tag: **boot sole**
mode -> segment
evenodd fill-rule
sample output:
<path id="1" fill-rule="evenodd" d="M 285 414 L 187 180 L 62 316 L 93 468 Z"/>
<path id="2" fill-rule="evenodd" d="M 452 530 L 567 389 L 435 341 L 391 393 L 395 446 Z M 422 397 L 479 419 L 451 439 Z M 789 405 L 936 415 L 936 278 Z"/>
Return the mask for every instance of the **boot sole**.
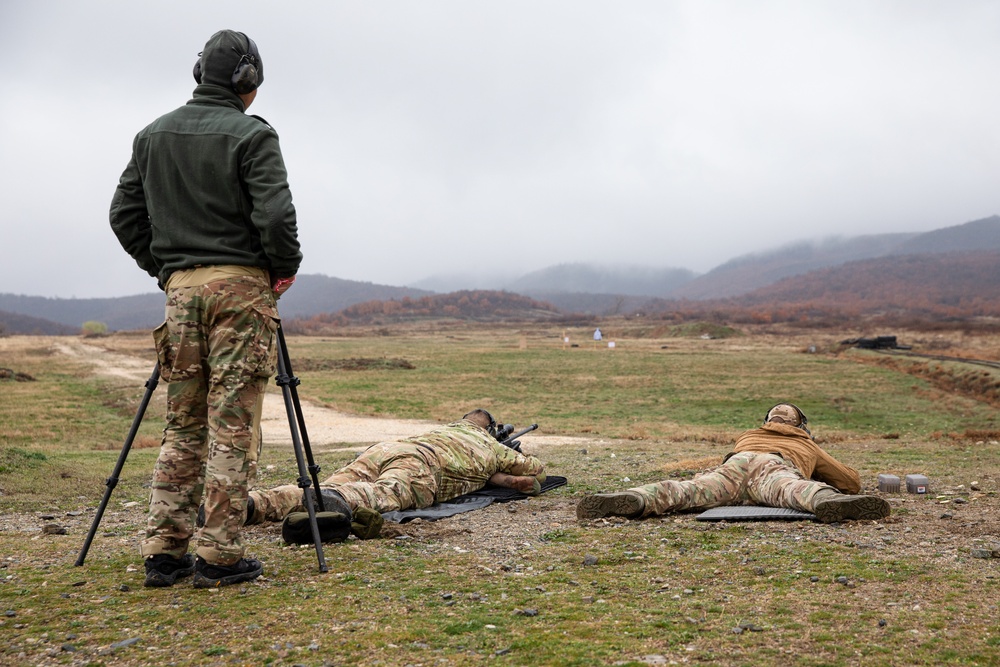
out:
<path id="1" fill-rule="evenodd" d="M 619 493 L 615 494 L 597 494 L 585 497 L 577 504 L 577 519 L 592 519 L 610 516 L 620 516 L 630 518 L 638 517 L 644 509 L 644 503 L 638 496 L 627 493 Z"/>
<path id="2" fill-rule="evenodd" d="M 828 500 L 818 505 L 814 511 L 818 521 L 825 523 L 832 523 L 847 520 L 876 520 L 888 517 L 891 510 L 890 505 L 886 500 L 873 496 L 855 496 Z"/>
<path id="3" fill-rule="evenodd" d="M 262 574 L 263 569 L 262 565 L 256 569 L 251 571 L 239 573 L 217 578 L 210 578 L 199 572 L 195 572 L 193 583 L 194 588 L 217 588 L 255 579 Z"/>

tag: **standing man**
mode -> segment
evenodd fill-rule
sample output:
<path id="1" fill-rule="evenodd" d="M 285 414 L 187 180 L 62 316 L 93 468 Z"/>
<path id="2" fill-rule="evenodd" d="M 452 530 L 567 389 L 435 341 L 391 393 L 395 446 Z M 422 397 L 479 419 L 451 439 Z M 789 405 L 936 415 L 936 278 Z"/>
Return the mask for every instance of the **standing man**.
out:
<path id="1" fill-rule="evenodd" d="M 139 549 L 145 558 L 146 586 L 168 586 L 193 572 L 195 587 L 223 586 L 254 579 L 262 573 L 262 563 L 245 557 L 240 532 L 246 512 L 248 485 L 255 473 L 260 447 L 259 424 L 265 386 L 276 367 L 277 298 L 292 285 L 301 261 L 294 208 L 276 132 L 263 119 L 245 114 L 264 78 L 262 61 L 255 43 L 244 34 L 225 29 L 210 37 L 194 66 L 195 90 L 187 104 L 153 121 L 135 137 L 131 158 L 121 177 L 110 208 L 110 225 L 124 248 L 166 291 L 165 322 L 153 332 L 161 376 L 168 388 L 166 423 L 160 454 L 153 473 L 147 531 Z M 195 512 L 204 499 L 205 525 L 195 533 Z M 187 552 L 193 536 L 197 558 Z"/>
<path id="2" fill-rule="evenodd" d="M 829 523 L 845 520 L 876 520 L 890 516 L 890 503 L 876 496 L 856 495 L 861 491 L 860 476 L 856 470 L 839 462 L 815 444 L 807 427 L 807 419 L 799 408 L 789 403 L 780 403 L 768 410 L 761 428 L 746 431 L 739 436 L 733 449 L 722 465 L 686 481 L 668 480 L 615 493 L 594 494 L 585 497 L 577 504 L 578 519 L 591 519 L 613 516 L 643 518 L 681 511 L 747 503 L 814 513 L 819 521 Z"/>

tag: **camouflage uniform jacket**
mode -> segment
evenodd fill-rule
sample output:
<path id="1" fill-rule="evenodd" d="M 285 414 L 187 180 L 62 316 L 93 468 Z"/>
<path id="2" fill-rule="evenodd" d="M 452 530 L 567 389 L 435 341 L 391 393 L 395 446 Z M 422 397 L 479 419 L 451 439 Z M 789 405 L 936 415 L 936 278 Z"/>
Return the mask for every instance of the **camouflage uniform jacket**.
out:
<path id="1" fill-rule="evenodd" d="M 124 248 L 163 288 L 172 272 L 197 266 L 233 265 L 258 267 L 269 271 L 271 280 L 296 274 L 302 258 L 299 247 L 295 212 L 276 131 L 260 119 L 245 114 L 243 103 L 236 93 L 216 85 L 200 84 L 187 104 L 157 119 L 135 136 L 131 158 L 120 179 L 110 209 L 110 225 Z"/>
<path id="2" fill-rule="evenodd" d="M 433 450 L 439 463 L 441 478 L 435 500 L 440 502 L 481 489 L 493 474 L 500 472 L 521 476 L 537 476 L 544 480 L 544 466 L 537 458 L 524 455 L 499 443 L 488 431 L 467 420 L 461 420 L 418 436 L 401 440 Z"/>
<path id="3" fill-rule="evenodd" d="M 803 429 L 779 423 L 767 423 L 760 428 L 746 431 L 737 438 L 733 453 L 744 452 L 773 453 L 794 464 L 805 479 L 813 479 L 830 485 L 845 493 L 854 494 L 860 491 L 860 477 L 857 471 L 837 461 L 818 446 Z"/>

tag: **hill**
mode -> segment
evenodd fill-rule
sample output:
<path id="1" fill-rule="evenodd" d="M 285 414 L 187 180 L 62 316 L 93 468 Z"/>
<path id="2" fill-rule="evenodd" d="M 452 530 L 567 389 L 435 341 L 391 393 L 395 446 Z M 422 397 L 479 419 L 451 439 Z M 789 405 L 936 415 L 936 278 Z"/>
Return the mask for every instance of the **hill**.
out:
<path id="1" fill-rule="evenodd" d="M 943 253 L 988 250 L 1000 250 L 1000 216 L 996 215 L 990 217 L 917 235 L 901 244 L 893 250 L 892 254 L 910 254 Z"/>
<path id="2" fill-rule="evenodd" d="M 882 256 L 892 251 L 902 243 L 912 238 L 915 234 L 888 234 L 864 236 L 846 239 L 830 239 L 814 243 L 806 242 L 785 246 L 767 253 L 752 254 L 733 259 L 679 287 L 670 294 L 670 298 L 713 299 L 737 296 L 774 283 L 784 278 L 804 274 L 815 270 L 850 262 Z"/>
<path id="3" fill-rule="evenodd" d="M 874 235 L 785 245 L 771 252 L 751 254 L 733 259 L 681 286 L 670 294 L 668 298 L 713 299 L 737 296 L 774 283 L 782 279 L 852 262 L 895 255 L 928 254 L 990 250 L 1000 250 L 1000 216 L 995 216 L 919 234 L 909 233 Z"/>
<path id="4" fill-rule="evenodd" d="M 885 307 L 907 309 L 919 303 L 929 306 L 928 312 L 945 313 L 949 298 L 956 305 L 953 311 L 971 312 L 990 299 L 972 284 L 968 293 L 961 277 L 971 270 L 983 284 L 990 284 L 984 267 L 972 268 L 977 260 L 959 257 L 964 253 L 1000 252 L 1000 216 L 995 216 L 921 234 L 909 233 L 874 235 L 796 244 L 733 259 L 700 276 L 684 269 L 629 266 L 610 267 L 579 263 L 563 264 L 532 272 L 494 289 L 480 288 L 472 292 L 499 292 L 519 294 L 550 309 L 592 317 L 655 311 L 700 312 L 719 307 L 746 309 L 751 304 L 773 303 L 779 293 L 766 291 L 772 285 L 791 303 L 800 303 L 805 293 L 799 286 L 809 283 L 813 300 L 825 292 L 823 304 L 831 304 L 833 283 L 848 281 L 851 287 L 839 296 L 859 307 L 858 294 L 890 296 L 882 274 L 925 265 L 926 271 L 913 273 L 905 290 L 900 284 Z M 470 312 L 456 302 L 471 293 L 466 287 L 449 293 L 461 295 L 454 300 L 422 302 L 419 308 L 411 304 L 434 294 L 428 290 L 347 280 L 316 274 L 303 274 L 278 305 L 283 319 L 308 319 L 318 315 L 337 313 L 357 304 L 406 302 L 411 317 L 425 317 L 427 313 L 460 313 L 460 317 L 485 317 L 482 312 Z M 163 318 L 163 294 L 155 293 L 104 299 L 64 299 L 0 294 L 0 311 L 33 318 L 78 331 L 83 322 L 93 320 L 105 323 L 112 331 L 155 327 Z M 383 308 L 382 316 L 405 317 L 396 305 L 366 306 L 371 312 Z M 533 312 L 536 308 L 506 304 L 501 312 Z M 941 254 L 956 255 L 940 262 L 924 259 L 904 261 L 907 257 L 925 258 Z M 476 281 L 500 280 L 496 273 L 490 278 L 481 275 Z M 346 318 L 361 317 L 361 311 L 352 311 Z M 43 331 L 41 322 L 28 328 Z M 912 297 L 900 301 L 898 296 L 907 293 Z M 856 274 L 844 276 L 840 267 Z"/>
<path id="5" fill-rule="evenodd" d="M 374 300 L 412 299 L 433 294 L 426 290 L 407 287 L 398 287 L 365 282 L 341 279 L 320 274 L 307 274 L 298 276 L 294 285 L 279 301 L 279 310 L 283 318 L 307 317 L 320 313 L 335 312 L 354 305 Z"/>
<path id="6" fill-rule="evenodd" d="M 695 278 L 696 274 L 690 270 L 673 268 L 656 268 L 633 266 L 608 267 L 581 263 L 568 263 L 554 266 L 527 274 L 507 285 L 506 289 L 523 294 L 586 293 L 590 294 L 665 297 Z"/>
<path id="7" fill-rule="evenodd" d="M 112 330 L 151 328 L 163 321 L 164 309 L 164 298 L 161 292 L 124 297 L 110 298 L 72 299 L 36 297 L 0 293 L 0 310 L 42 319 L 71 328 L 74 333 L 79 331 L 82 323 L 93 320 L 102 322 Z"/>
<path id="8" fill-rule="evenodd" d="M 843 311 L 866 315 L 896 311 L 944 317 L 993 316 L 1000 314 L 1000 251 L 984 251 L 898 256 L 849 263 L 843 266 L 813 272 L 760 289 L 740 301 L 745 305 L 772 304 L 807 304 L 820 309 L 838 308 Z"/>
<path id="9" fill-rule="evenodd" d="M 0 293 L 0 311 L 44 320 L 70 328 L 65 333 L 77 333 L 83 322 L 93 320 L 105 323 L 111 331 L 153 328 L 164 320 L 164 294 L 157 292 L 123 297 L 92 299 L 70 299 L 38 297 Z M 298 276 L 294 287 L 280 300 L 279 307 L 282 317 L 306 316 L 324 312 L 334 312 L 354 304 L 376 299 L 397 299 L 427 295 L 428 291 L 333 278 L 318 274 Z"/>
<path id="10" fill-rule="evenodd" d="M 849 263 L 782 280 L 777 283 L 738 297 L 700 301 L 678 300 L 656 300 L 645 303 L 645 311 L 681 319 L 705 317 L 713 314 L 733 322 L 755 322 L 798 321 L 815 323 L 824 319 L 839 320 L 879 319 L 893 322 L 994 319 L 1000 311 L 1000 250 L 978 251 L 884 257 Z"/>
<path id="11" fill-rule="evenodd" d="M 353 305 L 340 311 L 287 321 L 284 325 L 287 331 L 301 333 L 320 333 L 339 326 L 363 324 L 370 325 L 382 325 L 401 321 L 455 319 L 484 322 L 503 321 L 533 321 L 558 319 L 562 314 L 554 306 L 517 294 L 499 291 L 477 290 L 452 292 L 448 294 L 424 296 L 414 299 L 407 297 L 400 300 L 377 300 Z"/>
<path id="12" fill-rule="evenodd" d="M 16 334 L 27 335 L 64 335 L 81 333 L 81 326 L 71 327 L 45 319 L 0 310 L 0 335 L 12 335 Z"/>

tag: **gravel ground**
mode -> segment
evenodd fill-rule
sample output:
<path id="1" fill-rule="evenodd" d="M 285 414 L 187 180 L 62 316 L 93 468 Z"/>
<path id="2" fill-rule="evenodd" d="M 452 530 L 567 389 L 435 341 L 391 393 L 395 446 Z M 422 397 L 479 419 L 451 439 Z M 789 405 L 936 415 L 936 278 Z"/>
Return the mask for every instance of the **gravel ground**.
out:
<path id="1" fill-rule="evenodd" d="M 1000 480 L 989 477 L 946 488 L 932 488 L 932 495 L 886 494 L 896 512 L 882 522 L 852 522 L 831 526 L 805 522 L 763 522 L 754 524 L 754 530 L 761 536 L 794 533 L 800 537 L 848 545 L 888 559 L 905 555 L 944 564 L 971 558 L 985 558 L 995 567 L 1000 559 Z M 537 540 L 539 535 L 577 525 L 571 486 L 532 500 L 498 504 L 437 522 L 416 521 L 405 524 L 387 524 L 383 536 L 440 543 L 450 547 L 475 552 L 497 561 Z M 414 420 L 395 420 L 347 415 L 320 406 L 305 404 L 303 410 L 314 452 L 361 448 L 372 442 L 417 434 L 437 424 Z M 52 345 L 58 352 L 92 363 L 97 371 L 108 376 L 142 383 L 148 378 L 151 369 L 135 357 L 118 354 L 83 340 L 54 336 Z M 82 507 L 94 500 L 81 500 L 81 508 L 62 517 L 43 512 L 0 516 L 0 532 L 22 532 L 37 540 L 48 531 L 85 535 L 94 513 Z M 291 447 L 285 408 L 281 394 L 273 390 L 267 397 L 262 427 L 267 445 L 279 457 L 281 449 Z M 525 452 L 544 454 L 544 448 L 566 446 L 585 448 L 608 445 L 610 441 L 579 437 L 551 436 L 537 433 L 524 437 Z M 105 532 L 116 525 L 131 526 L 137 531 L 143 526 L 145 508 L 132 503 L 130 507 L 111 507 L 101 523 Z M 726 524 L 697 523 L 692 514 L 657 518 L 648 521 L 679 523 L 696 530 L 724 529 Z M 616 519 L 586 522 L 597 529 L 620 529 L 626 532 L 644 523 Z M 278 533 L 278 525 L 251 527 L 249 532 Z"/>

